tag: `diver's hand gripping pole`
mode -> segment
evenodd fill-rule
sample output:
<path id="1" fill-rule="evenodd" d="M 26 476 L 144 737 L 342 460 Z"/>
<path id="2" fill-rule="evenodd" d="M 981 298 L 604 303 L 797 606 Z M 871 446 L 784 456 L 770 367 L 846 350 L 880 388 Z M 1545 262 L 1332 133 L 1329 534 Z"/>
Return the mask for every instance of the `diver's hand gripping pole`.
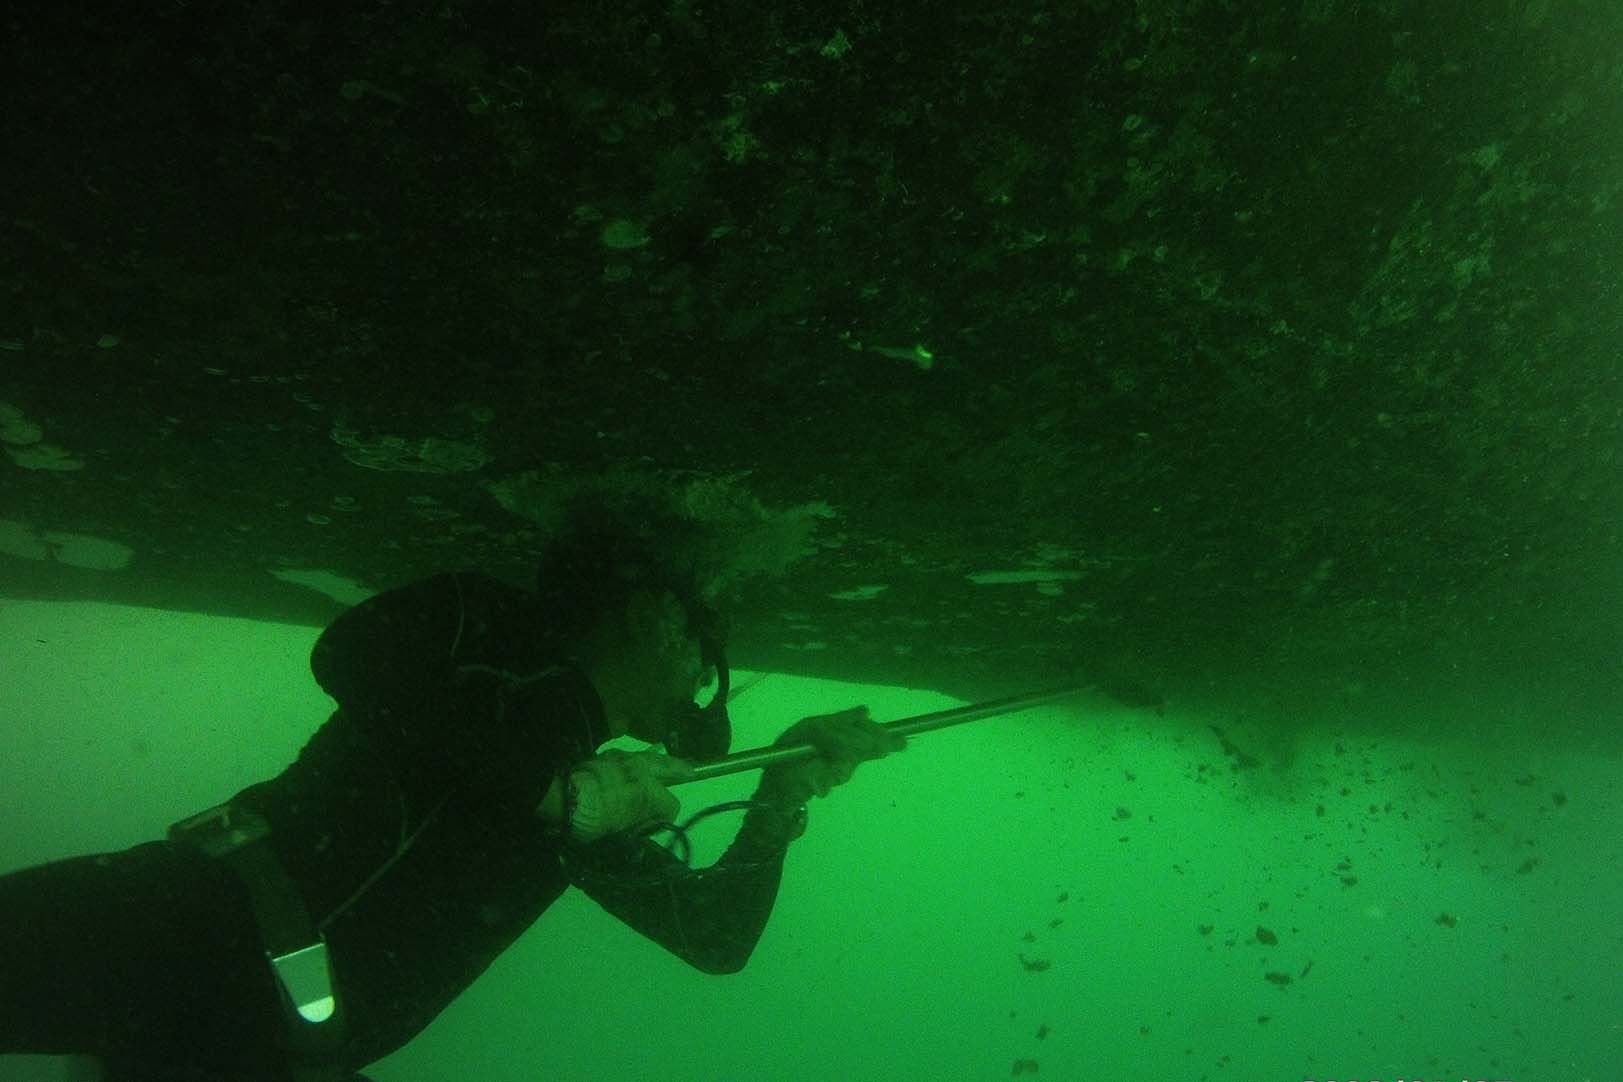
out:
<path id="1" fill-rule="evenodd" d="M 1015 712 L 1094 689 L 1095 684 L 1081 683 L 1062 686 L 1045 691 L 993 700 L 882 723 L 880 728 L 904 736 L 951 726 L 986 717 Z M 810 743 L 779 747 L 765 747 L 734 753 L 716 760 L 696 764 L 691 775 L 668 783 L 673 785 L 703 780 L 795 761 L 817 755 L 817 748 Z"/>

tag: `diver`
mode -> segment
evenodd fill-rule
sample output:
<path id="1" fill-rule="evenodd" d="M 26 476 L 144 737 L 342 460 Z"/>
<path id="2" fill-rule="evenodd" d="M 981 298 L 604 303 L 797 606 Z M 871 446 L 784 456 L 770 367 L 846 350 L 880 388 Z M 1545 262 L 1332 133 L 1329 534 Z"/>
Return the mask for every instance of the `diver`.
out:
<path id="1" fill-rule="evenodd" d="M 726 754 L 729 739 L 723 621 L 692 564 L 672 555 L 689 522 L 659 511 L 637 521 L 579 499 L 540 557 L 533 591 L 475 572 L 444 573 L 378 595 L 340 614 L 320 635 L 311 653 L 313 675 L 338 706 L 282 773 L 172 827 L 167 837 L 118 852 L 67 859 L 0 876 L 0 1053 L 58 1054 L 104 1082 L 340 1082 L 408 1043 L 465 989 L 572 884 L 621 921 L 706 973 L 729 974 L 745 966 L 774 907 L 787 847 L 806 830 L 806 803 L 848 780 L 859 763 L 902 748 L 903 740 L 869 720 L 865 708 L 799 720 L 776 743 L 815 745 L 818 755 L 766 768 L 727 852 L 708 868 L 691 868 L 651 836 L 671 827 L 679 802 L 669 790 L 698 760 Z M 668 752 L 598 750 L 624 733 Z M 720 682 L 708 708 L 694 701 L 704 687 Z"/>

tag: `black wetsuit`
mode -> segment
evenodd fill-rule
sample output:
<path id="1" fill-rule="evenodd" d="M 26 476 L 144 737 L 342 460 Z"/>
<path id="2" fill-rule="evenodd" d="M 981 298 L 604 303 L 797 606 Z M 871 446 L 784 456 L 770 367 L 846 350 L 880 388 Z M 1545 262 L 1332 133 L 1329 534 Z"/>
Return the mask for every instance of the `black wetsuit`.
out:
<path id="1" fill-rule="evenodd" d="M 233 798 L 269 819 L 276 851 L 326 935 L 349 1028 L 345 1065 L 353 1071 L 401 1047 L 437 1015 L 574 882 L 614 915 L 707 973 L 741 969 L 761 934 L 776 896 L 788 834 L 781 814 L 751 810 L 726 855 L 710 868 L 690 871 L 649 839 L 619 837 L 584 846 L 565 845 L 534 813 L 551 781 L 609 738 L 600 701 L 586 678 L 547 639 L 546 617 L 531 594 L 480 574 L 444 574 L 375 597 L 341 615 L 322 633 L 311 656 L 315 677 L 340 706 L 287 770 Z M 286 1079 L 283 1016 L 245 892 L 228 869 L 182 846 L 157 841 L 119 853 L 61 861 L 0 877 L 0 1051 L 98 1054 L 116 1079 Z"/>

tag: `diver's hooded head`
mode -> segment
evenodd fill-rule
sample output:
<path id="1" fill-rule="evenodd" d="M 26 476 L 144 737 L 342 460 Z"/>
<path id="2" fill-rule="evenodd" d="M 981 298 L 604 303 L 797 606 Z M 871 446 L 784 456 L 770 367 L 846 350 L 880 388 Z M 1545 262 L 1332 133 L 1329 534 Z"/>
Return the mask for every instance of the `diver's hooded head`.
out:
<path id="1" fill-rule="evenodd" d="M 706 528 L 651 501 L 613 501 L 596 492 L 580 492 L 569 500 L 538 562 L 535 587 L 542 629 L 560 654 L 585 672 L 602 699 L 610 729 L 652 743 L 673 744 L 673 731 L 692 726 L 693 695 L 718 662 L 725 629 L 719 610 L 708 601 L 701 559 Z M 716 740 L 701 740 L 706 757 L 715 750 Z M 693 749 L 670 748 L 674 754 L 693 754 Z"/>

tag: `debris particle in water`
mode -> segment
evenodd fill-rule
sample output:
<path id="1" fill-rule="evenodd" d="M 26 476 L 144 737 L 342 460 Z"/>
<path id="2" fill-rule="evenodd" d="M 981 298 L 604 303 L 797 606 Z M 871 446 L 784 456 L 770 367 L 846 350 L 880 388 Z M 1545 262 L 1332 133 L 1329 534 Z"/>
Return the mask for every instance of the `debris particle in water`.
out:
<path id="1" fill-rule="evenodd" d="M 1011 1075 L 1016 1076 L 1028 1073 L 1035 1074 L 1039 1071 L 1038 1061 L 1034 1059 L 1016 1059 L 1013 1064 Z"/>
<path id="2" fill-rule="evenodd" d="M 1208 936 L 1214 929 L 1214 925 L 1208 924 L 1200 924 L 1197 930 L 1201 936 Z"/>
<path id="3" fill-rule="evenodd" d="M 1042 972 L 1051 968 L 1051 962 L 1043 959 L 1027 959 L 1021 952 L 1017 956 L 1025 969 L 1029 972 Z"/>
<path id="4" fill-rule="evenodd" d="M 1452 928 L 1457 925 L 1457 918 L 1453 915 L 1444 911 L 1435 918 L 1436 923 L 1445 927 Z"/>
<path id="5" fill-rule="evenodd" d="M 1125 807 L 1119 806 L 1115 809 L 1114 818 L 1119 821 L 1132 818 L 1131 810 Z"/>
<path id="6" fill-rule="evenodd" d="M 1557 791 L 1552 793 L 1552 801 L 1557 806 L 1564 806 L 1567 801 L 1567 798 L 1563 791 Z"/>
<path id="7" fill-rule="evenodd" d="M 1271 930 L 1263 926 L 1259 925 L 1256 929 L 1255 935 L 1258 942 L 1267 945 L 1277 945 L 1278 941 L 1277 935 Z"/>
<path id="8" fill-rule="evenodd" d="M 1041 1040 L 1046 1038 L 1050 1031 L 1050 1029 L 1045 1023 L 1040 1025 L 1035 1035 L 1036 1039 Z"/>
<path id="9" fill-rule="evenodd" d="M 1265 979 L 1278 986 L 1283 987 L 1291 983 L 1292 979 L 1289 974 L 1276 971 L 1270 971 L 1265 974 Z"/>

